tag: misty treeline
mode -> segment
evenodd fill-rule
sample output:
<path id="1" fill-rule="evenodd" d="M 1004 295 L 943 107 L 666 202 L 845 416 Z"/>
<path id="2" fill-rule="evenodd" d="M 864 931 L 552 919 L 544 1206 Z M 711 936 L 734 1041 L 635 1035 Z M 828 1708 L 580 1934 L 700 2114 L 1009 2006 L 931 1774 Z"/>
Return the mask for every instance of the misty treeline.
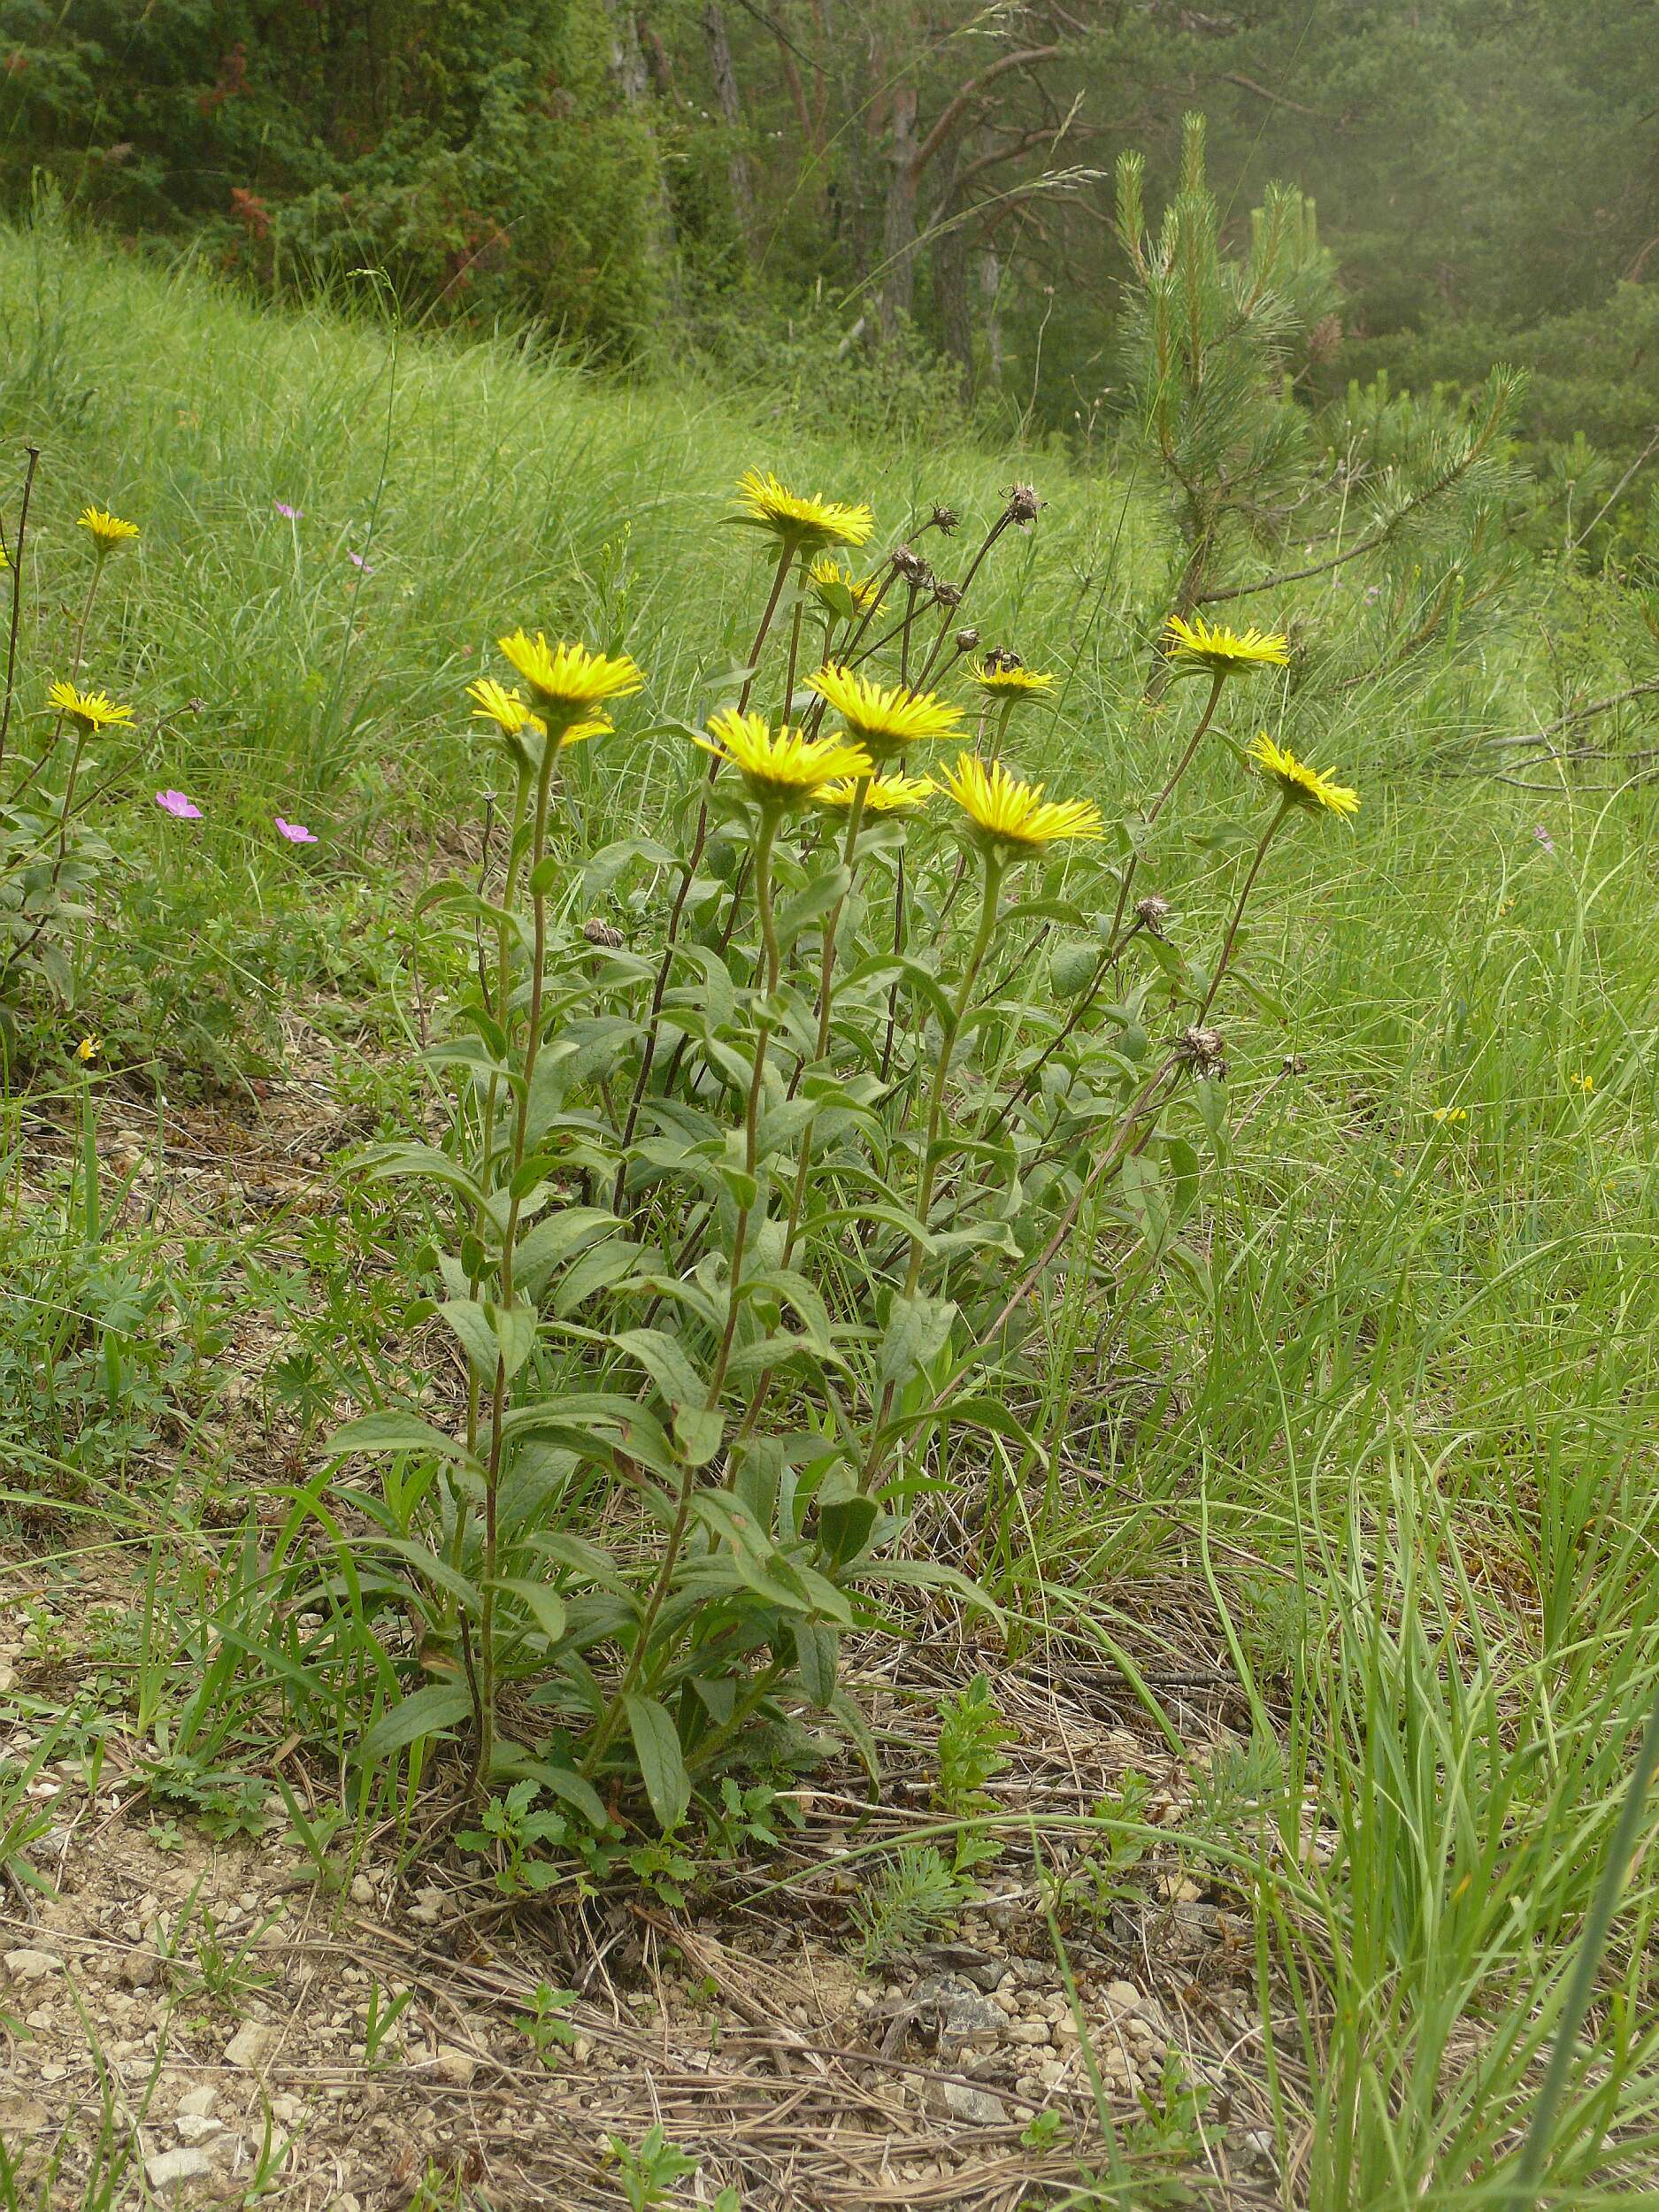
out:
<path id="1" fill-rule="evenodd" d="M 1474 387 L 1500 357 L 1530 372 L 1517 425 L 1546 471 L 1585 473 L 1587 437 L 1618 477 L 1659 425 L 1659 50 L 1653 7 L 1629 0 L 1044 0 L 975 7 L 964 0 L 0 0 L 0 180 L 14 210 L 50 177 L 72 204 L 131 236 L 191 231 L 228 267 L 280 292 L 380 273 L 410 319 L 533 320 L 591 357 L 689 357 L 814 404 L 835 379 L 842 412 L 981 411 L 1089 441 L 1107 434 L 1124 398 L 1118 339 L 1130 264 L 1114 209 L 1114 167 L 1126 148 L 1143 153 L 1152 223 L 1177 185 L 1184 114 L 1202 111 L 1224 237 L 1236 246 L 1277 179 L 1299 188 L 1330 269 L 1329 304 L 1299 333 L 1282 365 L 1300 398 L 1315 402 L 1387 371 L 1394 388 Z"/>

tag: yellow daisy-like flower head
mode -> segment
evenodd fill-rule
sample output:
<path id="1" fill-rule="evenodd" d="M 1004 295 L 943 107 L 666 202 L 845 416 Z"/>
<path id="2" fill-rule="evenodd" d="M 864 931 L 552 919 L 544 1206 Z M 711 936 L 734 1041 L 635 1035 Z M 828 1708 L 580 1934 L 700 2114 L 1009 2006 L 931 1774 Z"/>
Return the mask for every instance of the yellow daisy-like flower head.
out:
<path id="1" fill-rule="evenodd" d="M 694 742 L 738 771 L 751 795 L 764 806 L 796 806 L 816 796 L 831 782 L 870 776 L 874 765 L 867 753 L 839 734 L 813 741 L 799 728 L 784 726 L 773 729 L 761 715 L 725 709 L 710 718 L 708 737 L 695 736 Z"/>
<path id="2" fill-rule="evenodd" d="M 140 535 L 139 526 L 97 507 L 87 506 L 79 516 L 77 526 L 88 531 L 99 557 L 104 557 Z"/>
<path id="3" fill-rule="evenodd" d="M 493 720 L 504 734 L 512 735 L 526 725 L 544 735 L 546 725 L 532 711 L 518 690 L 509 690 L 494 678 L 480 678 L 466 687 L 466 695 L 475 702 L 474 718 Z"/>
<path id="4" fill-rule="evenodd" d="M 47 695 L 49 703 L 75 722 L 85 732 L 89 733 L 108 726 L 131 724 L 134 714 L 132 706 L 116 703 L 104 691 L 82 693 L 72 683 L 59 679 L 50 685 Z"/>
<path id="5" fill-rule="evenodd" d="M 530 687 L 538 713 L 549 724 L 566 729 L 591 720 L 592 711 L 608 699 L 632 695 L 641 689 L 644 678 L 631 657 L 598 655 L 580 642 L 549 646 L 542 632 L 531 638 L 522 628 L 498 640 L 498 649 Z"/>
<path id="6" fill-rule="evenodd" d="M 1447 1125 L 1454 1125 L 1466 1123 L 1469 1118 L 1467 1109 L 1458 1106 L 1440 1106 L 1432 1110 L 1432 1118 L 1436 1123 Z"/>
<path id="7" fill-rule="evenodd" d="M 880 586 L 876 576 L 856 580 L 849 567 L 838 562 L 831 554 L 822 553 L 812 561 L 808 571 L 809 579 L 821 604 L 831 613 L 841 617 L 846 611 L 839 598 L 843 593 L 854 614 L 862 614 L 875 601 Z"/>
<path id="8" fill-rule="evenodd" d="M 865 814 L 898 813 L 914 810 L 936 794 L 937 787 L 930 779 L 892 774 L 870 780 L 865 787 L 864 809 Z M 822 787 L 815 795 L 818 803 L 843 810 L 850 806 L 859 787 L 859 779 L 850 778 Z"/>
<path id="9" fill-rule="evenodd" d="M 95 1035 L 87 1035 L 81 1039 L 76 1048 L 75 1057 L 84 1064 L 88 1064 L 99 1056 L 102 1050 L 102 1041 Z"/>
<path id="10" fill-rule="evenodd" d="M 962 710 L 930 694 L 916 694 L 899 687 L 887 687 L 843 666 L 831 664 L 806 678 L 806 684 L 845 722 L 849 733 L 877 760 L 889 757 L 913 744 L 959 735 Z"/>
<path id="11" fill-rule="evenodd" d="M 1098 840 L 1103 833 L 1098 808 L 1092 801 L 1046 801 L 1043 785 L 1029 785 L 1014 777 L 1002 761 L 987 762 L 964 752 L 954 766 L 941 772 L 945 789 L 968 818 L 970 839 L 1002 861 L 1024 856 L 1059 841 Z"/>
<path id="12" fill-rule="evenodd" d="M 511 691 L 492 679 L 481 678 L 467 687 L 467 695 L 475 701 L 474 717 L 494 722 L 505 738 L 512 739 L 526 729 L 541 738 L 547 734 L 547 723 L 531 710 L 516 689 Z M 608 714 L 596 712 L 563 727 L 558 741 L 560 749 L 614 731 L 614 725 Z"/>
<path id="13" fill-rule="evenodd" d="M 733 520 L 770 532 L 782 543 L 797 549 L 834 545 L 854 547 L 864 544 L 873 534 L 874 518 L 867 505 L 838 503 L 817 495 L 803 496 L 790 492 L 773 474 L 749 469 L 739 479 L 737 491 L 743 512 Z"/>
<path id="14" fill-rule="evenodd" d="M 1042 696 L 1052 688 L 1056 680 L 1052 673 L 1034 672 L 1017 661 L 1005 661 L 997 656 L 987 656 L 985 659 L 969 664 L 968 676 L 990 700 L 996 703 L 1022 703 Z"/>
<path id="15" fill-rule="evenodd" d="M 1240 634 L 1222 625 L 1210 625 L 1199 616 L 1189 619 L 1173 615 L 1167 623 L 1164 642 L 1173 675 L 1206 673 L 1219 675 L 1249 674 L 1264 666 L 1286 665 L 1289 658 L 1288 639 L 1282 634 L 1261 632 L 1253 627 Z"/>
<path id="16" fill-rule="evenodd" d="M 1302 763 L 1292 752 L 1277 745 L 1263 731 L 1249 748 L 1249 757 L 1290 803 L 1311 810 L 1325 810 L 1343 818 L 1354 816 L 1359 809 L 1359 795 L 1354 789 L 1333 783 L 1334 768 L 1321 772 Z"/>

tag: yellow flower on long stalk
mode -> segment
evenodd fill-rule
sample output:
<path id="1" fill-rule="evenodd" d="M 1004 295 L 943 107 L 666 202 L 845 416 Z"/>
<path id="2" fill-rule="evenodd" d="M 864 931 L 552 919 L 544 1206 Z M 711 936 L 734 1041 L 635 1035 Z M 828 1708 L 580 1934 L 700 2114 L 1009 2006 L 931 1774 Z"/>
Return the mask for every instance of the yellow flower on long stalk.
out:
<path id="1" fill-rule="evenodd" d="M 864 792 L 864 810 L 866 814 L 895 813 L 915 810 L 937 793 L 937 786 L 929 779 L 891 774 L 875 777 L 861 784 L 856 778 L 825 785 L 814 795 L 818 804 L 841 809 L 851 808 L 861 787 Z"/>
<path id="2" fill-rule="evenodd" d="M 1361 802 L 1356 790 L 1332 782 L 1334 768 L 1321 772 L 1301 762 L 1294 754 L 1274 742 L 1265 732 L 1261 733 L 1249 749 L 1249 755 L 1288 803 L 1309 809 L 1327 810 L 1343 818 L 1356 814 Z"/>
<path id="3" fill-rule="evenodd" d="M 1253 673 L 1264 666 L 1287 665 L 1289 656 L 1288 639 L 1281 633 L 1263 633 L 1253 627 L 1240 634 L 1222 625 L 1210 625 L 1203 618 L 1171 617 L 1165 627 L 1164 644 L 1172 675 L 1202 673 L 1220 676 Z"/>
<path id="4" fill-rule="evenodd" d="M 50 685 L 47 695 L 49 703 L 73 720 L 86 733 L 105 727 L 130 724 L 134 715 L 131 705 L 118 704 L 103 691 L 82 693 L 72 683 L 59 679 Z"/>
<path id="5" fill-rule="evenodd" d="M 1040 850 L 1056 841 L 1098 840 L 1103 833 L 1098 807 L 1091 801 L 1050 801 L 1044 798 L 1044 786 L 1028 784 L 1013 776 L 1002 762 L 987 762 L 964 752 L 953 767 L 941 771 L 943 787 L 968 818 L 970 837 L 983 849 L 1002 858 Z"/>
<path id="6" fill-rule="evenodd" d="M 995 703 L 1025 703 L 1040 697 L 1052 689 L 1056 679 L 1052 673 L 1033 671 L 1018 663 L 1006 663 L 993 657 L 970 664 L 968 673 L 972 681 Z"/>
<path id="7" fill-rule="evenodd" d="M 775 729 L 760 715 L 724 709 L 709 718 L 709 736 L 694 736 L 694 743 L 737 770 L 751 795 L 766 807 L 800 804 L 820 794 L 826 786 L 843 780 L 870 777 L 874 766 L 868 754 L 839 733 L 814 740 L 799 728 L 781 725 Z"/>
<path id="8" fill-rule="evenodd" d="M 806 687 L 818 695 L 845 723 L 849 733 L 877 760 L 887 758 L 916 743 L 961 735 L 962 710 L 930 693 L 915 693 L 900 687 L 886 687 L 844 666 L 830 664 L 806 678 Z"/>
<path id="9" fill-rule="evenodd" d="M 547 724 L 533 711 L 516 690 L 510 691 L 493 679 L 482 678 L 467 686 L 467 695 L 475 701 L 474 718 L 493 721 L 505 736 L 511 737 L 526 729 L 545 737 Z M 608 714 L 597 712 L 564 728 L 558 741 L 561 749 L 592 738 L 613 733 L 614 725 Z"/>
<path id="10" fill-rule="evenodd" d="M 834 593 L 845 593 L 855 614 L 862 613 L 873 603 L 880 588 L 876 575 L 856 580 L 850 568 L 837 561 L 832 554 L 821 553 L 811 562 L 807 575 L 821 604 L 832 614 L 840 615 L 842 611 L 830 596 Z"/>
<path id="11" fill-rule="evenodd" d="M 767 531 L 795 550 L 833 545 L 855 547 L 866 543 L 874 532 L 874 518 L 867 505 L 836 503 L 817 495 L 801 495 L 789 491 L 774 474 L 749 469 L 740 478 L 736 490 L 743 512 L 733 520 Z"/>
<path id="12" fill-rule="evenodd" d="M 590 719 L 590 710 L 607 700 L 639 692 L 644 680 L 635 663 L 626 655 L 613 657 L 594 652 L 580 642 L 550 646 L 541 631 L 532 639 L 522 628 L 497 641 L 500 651 L 530 687 L 538 713 L 549 723 L 567 728 Z"/>
<path id="13" fill-rule="evenodd" d="M 88 505 L 78 518 L 77 526 L 88 531 L 92 539 L 97 557 L 101 559 L 127 542 L 140 535 L 139 526 L 108 511 Z"/>

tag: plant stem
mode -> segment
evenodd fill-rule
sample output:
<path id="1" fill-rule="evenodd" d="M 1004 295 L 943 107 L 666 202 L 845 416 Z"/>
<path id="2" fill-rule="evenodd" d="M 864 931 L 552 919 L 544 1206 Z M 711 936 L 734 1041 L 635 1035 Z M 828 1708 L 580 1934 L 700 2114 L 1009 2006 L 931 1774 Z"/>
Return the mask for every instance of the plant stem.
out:
<path id="1" fill-rule="evenodd" d="M 626 1705 L 643 1671 L 655 1624 L 667 1595 L 688 1528 L 691 1503 L 696 1489 L 697 1469 L 687 1457 L 681 1470 L 673 1519 L 624 1672 L 607 1705 L 581 1768 L 590 1778 L 613 1740 Z M 772 900 L 772 857 L 781 815 L 774 807 L 763 812 L 755 845 L 755 893 L 764 955 L 764 974 L 768 1002 L 779 987 L 781 963 Z M 714 1411 L 719 1404 L 741 1305 L 743 1270 L 752 1207 L 749 1202 L 739 1204 L 733 1228 L 726 1322 L 705 1400 L 705 1410 Z M 757 1023 L 752 1068 L 745 1109 L 745 1171 L 752 1183 L 758 1169 L 758 1118 L 772 1026 L 764 1013 Z"/>
<path id="2" fill-rule="evenodd" d="M 971 1004 L 972 990 L 990 942 L 1005 864 L 987 852 L 984 857 L 985 884 L 979 925 L 949 1020 L 943 1026 L 928 1096 L 922 1136 L 910 1257 L 902 1294 L 907 1300 L 915 1296 L 919 1282 L 924 1255 L 923 1239 L 931 1208 L 937 1170 L 937 1146 L 949 1076 L 960 1029 Z M 872 1485 L 880 1464 L 880 1439 L 896 1390 L 891 1380 L 886 1385 L 872 1425 L 872 1441 L 859 1486 L 866 1494 Z"/>
<path id="3" fill-rule="evenodd" d="M 15 694 L 15 668 L 20 626 L 23 559 L 32 490 L 41 450 L 32 444 L 27 448 L 28 458 L 16 534 L 12 549 L 12 588 L 3 708 L 0 711 L 0 764 L 4 761 Z"/>
<path id="4" fill-rule="evenodd" d="M 718 758 L 710 757 L 692 846 L 671 907 L 664 953 L 654 983 L 639 1067 L 620 1136 L 619 1148 L 624 1156 L 618 1162 L 612 1198 L 612 1210 L 620 1215 L 626 1193 L 626 1152 L 633 1141 L 656 1056 L 662 1009 L 672 969 L 681 921 L 698 862 L 706 846 L 709 818 L 708 794 L 720 769 Z M 749 654 L 749 672 L 737 702 L 739 712 L 746 710 L 761 655 L 790 566 L 799 550 L 793 540 L 783 541 L 770 592 Z"/>
<path id="5" fill-rule="evenodd" d="M 530 995 L 523 1068 L 523 1087 L 517 1103 L 511 1152 L 511 1176 L 522 1166 L 526 1145 L 530 1095 L 540 1048 L 547 950 L 547 890 L 538 871 L 546 849 L 551 783 L 562 731 L 550 717 L 537 778 L 530 859 L 534 939 Z M 480 1689 L 478 1774 L 488 1778 L 494 1751 L 495 1666 L 493 1630 L 498 1552 L 497 1509 L 507 1378 L 504 1356 L 497 1361 L 492 1396 L 490 1443 L 485 1479 L 485 1529 L 481 1578 L 479 1670 Z M 516 1194 L 511 1200 L 504 1230 L 499 1280 L 501 1307 L 506 1310 L 512 1303 L 514 1249 L 520 1201 Z"/>
<path id="6" fill-rule="evenodd" d="M 1142 818 L 1148 828 L 1155 823 L 1187 772 L 1210 723 L 1225 681 L 1225 672 L 1213 672 L 1210 693 L 1202 713 L 1173 772 Z M 1139 861 L 1139 851 L 1132 851 L 1123 876 L 1110 935 L 1112 941 L 1116 941 Z"/>
<path id="7" fill-rule="evenodd" d="M 1220 958 L 1203 1002 L 1195 1018 L 1194 1026 L 1203 1024 L 1228 968 L 1238 932 L 1248 897 L 1273 838 L 1290 810 L 1293 802 L 1285 796 L 1267 825 L 1258 844 L 1224 941 Z"/>

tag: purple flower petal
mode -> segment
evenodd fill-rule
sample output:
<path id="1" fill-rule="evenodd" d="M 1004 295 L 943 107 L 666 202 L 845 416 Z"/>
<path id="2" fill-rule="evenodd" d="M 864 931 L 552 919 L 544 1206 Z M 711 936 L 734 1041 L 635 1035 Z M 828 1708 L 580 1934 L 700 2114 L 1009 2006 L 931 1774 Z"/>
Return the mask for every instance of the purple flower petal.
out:
<path id="1" fill-rule="evenodd" d="M 273 503 L 276 513 L 292 522 L 303 518 L 303 511 L 287 503 L 280 500 Z"/>
<path id="2" fill-rule="evenodd" d="M 375 573 L 375 567 L 355 551 L 349 551 L 348 557 L 351 562 L 366 574 Z"/>
<path id="3" fill-rule="evenodd" d="M 165 812 L 176 818 L 183 820 L 198 820 L 203 818 L 203 810 L 180 791 L 170 788 L 155 793 L 155 803 Z"/>
<path id="4" fill-rule="evenodd" d="M 301 824 L 289 822 L 279 815 L 274 818 L 275 826 L 280 833 L 289 841 L 300 844 L 311 844 L 319 841 L 316 835 L 306 826 Z"/>
<path id="5" fill-rule="evenodd" d="M 1546 852 L 1553 854 L 1555 849 L 1555 841 L 1547 829 L 1541 825 L 1535 827 L 1532 833 L 1535 841 Z"/>

